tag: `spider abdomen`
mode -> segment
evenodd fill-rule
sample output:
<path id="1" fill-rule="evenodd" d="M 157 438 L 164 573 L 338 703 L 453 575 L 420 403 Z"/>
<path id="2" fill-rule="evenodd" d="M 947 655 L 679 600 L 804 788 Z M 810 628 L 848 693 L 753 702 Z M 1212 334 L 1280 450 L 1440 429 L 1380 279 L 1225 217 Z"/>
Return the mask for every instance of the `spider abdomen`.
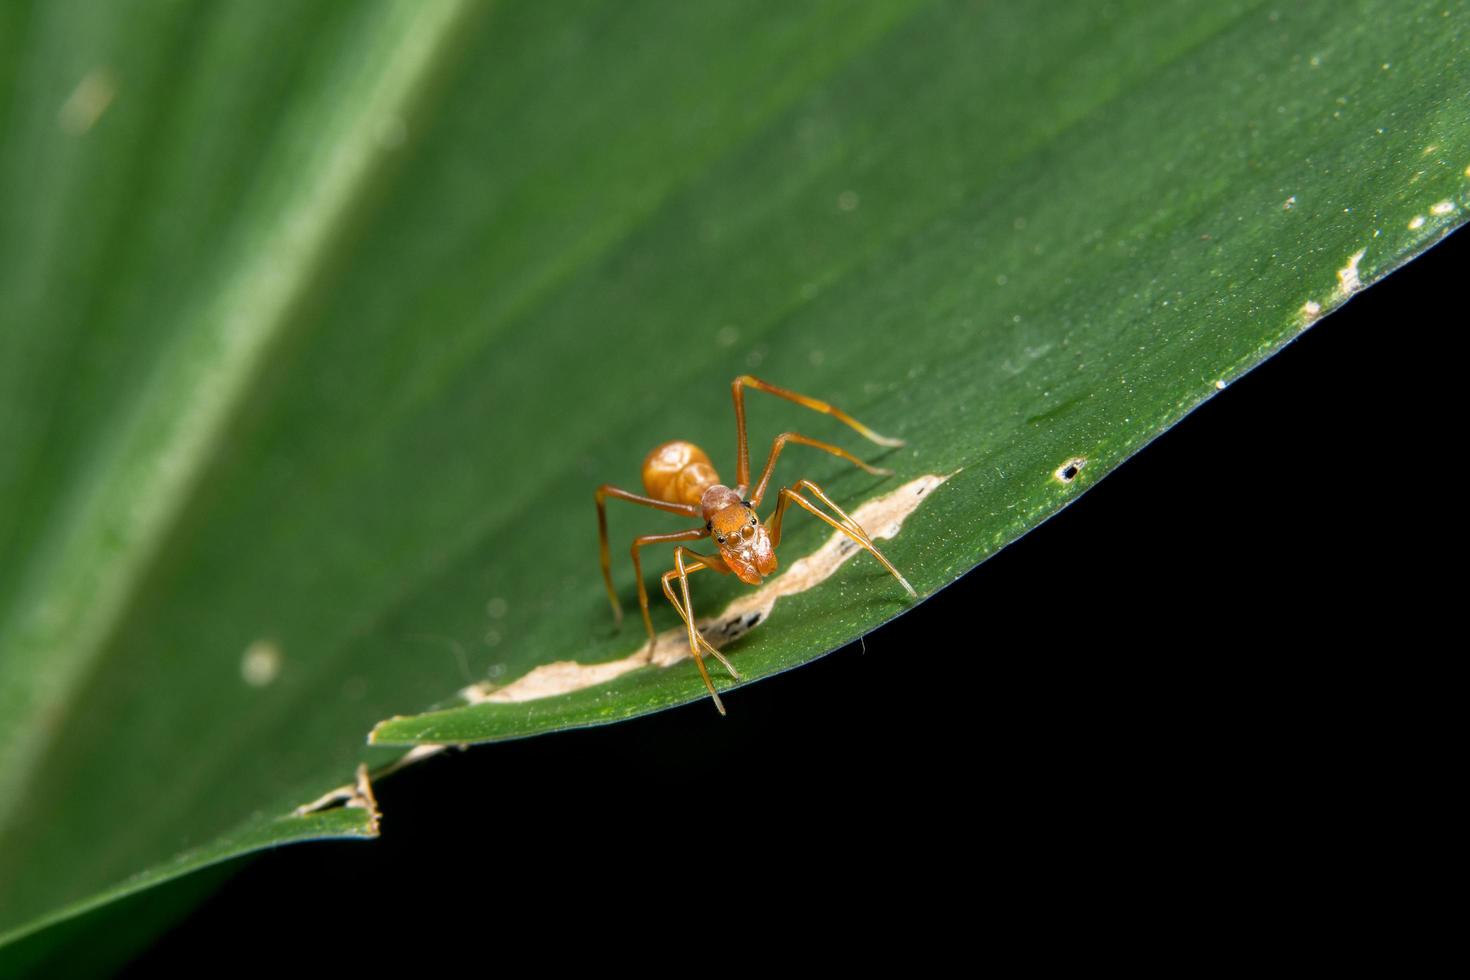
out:
<path id="1" fill-rule="evenodd" d="M 643 486 L 648 495 L 656 499 L 672 503 L 698 505 L 704 492 L 707 488 L 720 482 L 719 477 L 708 456 L 702 449 L 688 441 L 674 440 L 655 447 L 646 457 L 642 469 Z"/>

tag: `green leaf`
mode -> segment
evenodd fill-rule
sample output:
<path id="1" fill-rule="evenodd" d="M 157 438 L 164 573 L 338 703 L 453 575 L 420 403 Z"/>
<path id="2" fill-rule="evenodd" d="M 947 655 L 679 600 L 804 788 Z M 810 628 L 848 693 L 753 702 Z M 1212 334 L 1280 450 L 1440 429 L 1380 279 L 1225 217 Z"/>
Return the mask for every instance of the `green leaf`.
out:
<path id="1" fill-rule="evenodd" d="M 105 904 L 137 893 L 184 874 L 206 868 L 263 848 L 287 843 L 334 838 L 368 838 L 378 836 L 377 815 L 374 809 L 359 805 L 277 817 L 256 817 L 200 847 L 188 850 L 81 900 L 72 903 L 0 936 L 0 947 L 28 938 L 55 924 L 91 911 Z"/>
<path id="2" fill-rule="evenodd" d="M 697 441 L 732 478 L 731 378 L 746 371 L 837 404 L 908 446 L 882 452 L 832 421 L 758 394 L 747 399 L 756 456 L 784 428 L 834 442 L 898 471 L 886 481 L 799 445 L 783 454 L 778 483 L 810 476 L 846 508 L 927 490 L 882 549 L 925 595 L 1042 521 L 1202 401 L 1347 299 L 1461 224 L 1470 201 L 1470 10 L 1464 2 L 1035 4 L 649 3 L 85 4 L 6 4 L 0 22 L 0 669 L 0 930 L 33 929 L 105 900 L 127 879 L 148 884 L 223 856 L 299 836 L 295 809 L 350 781 L 356 765 L 389 766 L 402 749 L 364 749 L 366 731 L 383 745 L 482 741 L 614 720 L 706 696 L 691 662 L 635 668 L 611 680 L 525 700 L 515 682 L 552 663 L 618 665 L 645 642 L 635 614 L 614 632 L 597 564 L 592 488 L 607 480 L 636 490 L 642 454 L 669 437 Z M 808 661 L 909 608 L 903 591 L 861 554 L 812 587 L 782 596 L 728 653 L 749 679 Z M 634 593 L 625 550 L 633 534 L 681 529 L 678 519 L 613 503 L 614 577 L 625 605 Z M 793 511 L 780 557 L 786 570 L 827 542 L 826 528 Z M 751 590 L 707 575 L 690 579 L 697 611 L 714 614 Z M 361 810 L 337 819 L 324 833 L 365 834 Z M 671 630 L 677 617 L 655 591 L 655 626 Z"/>

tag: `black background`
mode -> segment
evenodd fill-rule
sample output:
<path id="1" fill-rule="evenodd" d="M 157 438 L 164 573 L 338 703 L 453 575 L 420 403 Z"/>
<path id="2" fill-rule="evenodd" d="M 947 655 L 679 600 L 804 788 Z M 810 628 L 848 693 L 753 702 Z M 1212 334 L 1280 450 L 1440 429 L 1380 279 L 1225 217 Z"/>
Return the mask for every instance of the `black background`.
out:
<path id="1" fill-rule="evenodd" d="M 1276 880 L 1284 867 L 1343 882 L 1360 871 L 1373 814 L 1415 805 L 1441 734 L 1448 659 L 1462 641 L 1434 630 L 1454 616 L 1461 461 L 1455 402 L 1468 236 L 1462 232 L 1318 324 L 1274 358 L 1214 398 L 1050 521 L 909 614 L 817 663 L 728 694 L 726 719 L 705 702 L 619 725 L 449 753 L 378 783 L 382 839 L 288 847 L 252 860 L 132 966 L 136 976 L 192 967 L 226 949 L 235 966 L 280 963 L 284 950 L 407 941 L 439 946 L 516 943 L 527 924 L 625 917 L 659 934 L 687 928 L 715 945 L 799 905 L 892 907 L 944 880 L 959 895 L 1003 893 L 1012 906 L 1077 901 L 1100 909 L 1143 882 L 1165 900 L 1182 882 Z M 1268 886 L 1251 900 L 1281 912 L 1285 900 Z M 467 917 L 482 929 L 435 928 Z"/>

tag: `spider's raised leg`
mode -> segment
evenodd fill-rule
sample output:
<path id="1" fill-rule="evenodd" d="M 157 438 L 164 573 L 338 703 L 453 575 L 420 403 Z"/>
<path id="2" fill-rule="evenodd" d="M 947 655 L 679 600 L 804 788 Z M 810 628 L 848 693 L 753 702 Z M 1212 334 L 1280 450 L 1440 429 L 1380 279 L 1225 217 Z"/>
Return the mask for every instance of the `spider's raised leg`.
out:
<path id="1" fill-rule="evenodd" d="M 802 480 L 795 484 L 795 489 L 783 488 L 780 492 L 777 507 L 768 525 L 773 547 L 780 542 L 784 514 L 787 504 L 792 501 L 848 537 L 873 555 L 897 580 L 913 599 L 918 596 L 906 579 L 878 549 L 864 530 L 817 486 L 809 480 Z M 797 489 L 808 490 L 841 517 L 841 523 L 824 514 L 799 493 Z"/>
<path id="2" fill-rule="evenodd" d="M 817 448 L 851 462 L 867 472 L 877 476 L 892 476 L 894 471 L 886 468 L 875 467 L 861 460 L 839 447 L 813 439 L 794 432 L 786 432 L 777 436 L 773 442 L 771 451 L 759 481 L 749 496 L 751 503 L 757 506 L 761 503 L 773 473 L 778 457 L 788 441 Z"/>
<path id="3" fill-rule="evenodd" d="M 698 506 L 671 503 L 627 491 L 605 483 L 596 490 L 595 495 L 598 516 L 601 569 L 617 625 L 621 625 L 623 613 L 612 583 L 605 503 L 605 498 L 610 497 L 668 512 L 694 517 L 702 516 Z M 649 535 L 636 539 L 633 546 L 633 558 L 635 569 L 639 568 L 638 548 L 643 544 L 673 540 L 694 540 L 707 534 L 704 528 L 683 532 L 676 532 L 671 535 Z M 648 601 L 640 570 L 639 575 L 640 601 L 650 637 L 654 636 L 648 613 Z"/>
<path id="4" fill-rule="evenodd" d="M 743 402 L 743 388 L 747 386 L 776 396 L 821 413 L 833 416 L 871 441 L 887 447 L 898 447 L 904 445 L 903 440 L 882 436 L 844 412 L 825 402 L 768 383 L 744 374 L 731 382 L 737 422 L 737 486 L 748 487 L 750 482 L 748 445 Z M 824 445 L 818 448 L 828 448 Z"/>

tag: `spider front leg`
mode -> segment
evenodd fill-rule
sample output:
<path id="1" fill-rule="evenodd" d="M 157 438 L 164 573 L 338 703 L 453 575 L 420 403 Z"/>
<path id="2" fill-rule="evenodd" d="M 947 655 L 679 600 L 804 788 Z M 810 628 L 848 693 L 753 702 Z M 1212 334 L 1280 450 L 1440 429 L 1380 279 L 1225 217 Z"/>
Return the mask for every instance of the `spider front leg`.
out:
<path id="1" fill-rule="evenodd" d="M 814 411 L 834 417 L 874 443 L 891 448 L 904 446 L 903 440 L 881 435 L 829 403 L 776 386 L 749 375 L 742 375 L 732 381 L 732 392 L 737 424 L 737 486 L 747 487 L 750 481 L 748 444 L 746 430 L 743 389 L 747 387 L 770 394 Z M 830 452 L 834 451 L 832 447 L 809 440 L 801 440 Z M 862 466 L 866 466 L 838 449 L 834 454 L 843 455 Z"/>
<path id="2" fill-rule="evenodd" d="M 781 537 L 784 513 L 788 502 L 793 501 L 803 508 L 855 542 L 874 556 L 897 580 L 905 589 L 911 598 L 917 599 L 917 594 L 908 581 L 879 550 L 864 530 L 816 485 L 808 480 L 803 479 L 795 484 L 795 489 L 783 488 L 779 493 L 779 501 L 768 527 L 773 546 L 778 545 Z M 798 493 L 796 489 L 808 490 L 842 518 L 841 524 L 816 508 L 812 503 Z"/>
<path id="3" fill-rule="evenodd" d="M 623 612 L 612 582 L 605 502 L 609 497 L 667 512 L 696 517 L 701 514 L 697 506 L 670 503 L 627 491 L 609 484 L 603 484 L 595 492 L 599 531 L 600 564 L 610 602 L 615 616 L 615 624 L 621 627 Z M 638 551 L 642 545 L 661 541 L 694 540 L 707 535 L 707 529 L 700 528 L 663 535 L 646 535 L 634 540 L 632 551 L 632 559 L 637 572 L 640 604 L 650 639 L 650 653 L 655 634 L 652 627 L 646 590 L 642 577 Z"/>
<path id="4" fill-rule="evenodd" d="M 703 568 L 708 568 L 723 573 L 728 573 L 728 568 L 718 556 L 704 556 L 680 546 L 675 548 L 675 560 L 676 568 L 665 573 L 661 580 L 664 592 L 669 601 L 676 608 L 687 627 L 691 652 L 708 690 L 721 714 L 725 714 L 724 706 L 715 689 L 700 651 L 701 647 L 715 657 L 737 682 L 742 678 L 726 658 L 703 637 L 696 628 L 688 587 L 688 575 Z M 683 596 L 682 605 L 674 594 L 671 581 L 676 575 L 679 579 Z M 687 553 L 694 561 L 686 565 L 685 558 Z"/>
<path id="5" fill-rule="evenodd" d="M 850 462 L 872 475 L 879 476 L 893 476 L 894 470 L 872 466 L 837 446 L 822 442 L 794 432 L 783 432 L 774 441 L 764 469 L 760 478 L 750 496 L 752 504 L 758 506 L 763 499 L 773 474 L 776 463 L 788 441 L 816 448 Z"/>
<path id="6" fill-rule="evenodd" d="M 665 596 L 678 612 L 682 620 L 689 626 L 693 621 L 692 613 L 676 598 L 672 590 L 671 580 L 680 574 L 677 568 L 664 574 L 661 579 Z M 722 653 L 705 639 L 696 626 L 694 630 L 695 637 L 701 647 L 718 660 L 726 669 L 733 679 L 738 680 L 742 679 L 739 673 Z M 686 575 L 710 566 L 696 564 L 686 567 Z M 685 588 L 687 602 L 687 581 L 682 583 Z"/>
<path id="7" fill-rule="evenodd" d="M 646 535 L 636 538 L 631 547 L 631 556 L 636 578 L 641 612 L 649 637 L 648 655 L 651 660 L 657 641 L 651 619 L 648 595 L 641 568 L 640 549 L 647 544 L 695 540 L 707 537 L 709 533 L 707 528 L 701 527 L 686 531 L 661 534 Z"/>

